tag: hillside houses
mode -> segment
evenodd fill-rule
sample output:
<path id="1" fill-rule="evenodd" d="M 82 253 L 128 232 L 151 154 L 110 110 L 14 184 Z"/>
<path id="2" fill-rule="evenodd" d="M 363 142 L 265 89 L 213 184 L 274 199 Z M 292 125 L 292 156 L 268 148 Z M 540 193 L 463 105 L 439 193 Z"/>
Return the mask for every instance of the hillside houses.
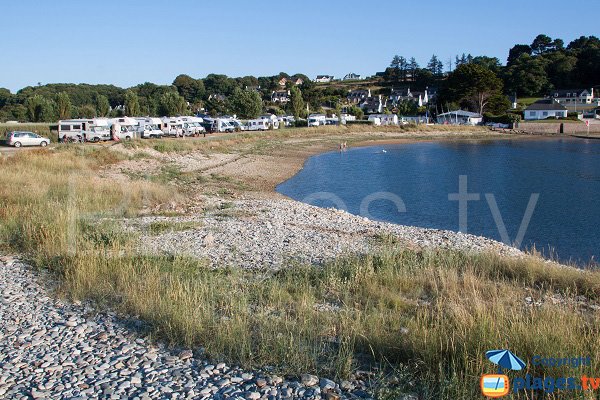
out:
<path id="1" fill-rule="evenodd" d="M 359 103 L 359 107 L 367 114 L 381 114 L 387 106 L 387 98 L 385 98 L 381 95 L 370 97 Z"/>
<path id="2" fill-rule="evenodd" d="M 334 80 L 334 76 L 326 75 L 317 75 L 315 82 L 320 83 L 329 83 Z"/>
<path id="3" fill-rule="evenodd" d="M 598 99 L 594 99 L 594 90 L 593 89 L 570 89 L 556 90 L 550 93 L 548 97 L 553 100 L 553 101 L 562 105 L 569 111 L 579 111 L 590 110 L 596 107 L 600 106 L 600 102 Z"/>
<path id="4" fill-rule="evenodd" d="M 289 102 L 290 100 L 290 91 L 288 90 L 283 90 L 281 91 L 273 91 L 271 97 L 271 101 L 275 103 L 279 103 L 284 104 Z"/>
<path id="5" fill-rule="evenodd" d="M 342 79 L 343 81 L 352 80 L 359 80 L 361 79 L 361 75 L 353 73 L 347 73 Z"/>
<path id="6" fill-rule="evenodd" d="M 294 76 L 289 78 L 283 77 L 281 77 L 277 83 L 282 87 L 285 87 L 288 82 L 296 86 L 300 86 L 304 83 L 304 79 L 301 79 L 303 78 L 296 76 Z"/>
<path id="7" fill-rule="evenodd" d="M 371 92 L 370 90 L 362 89 L 355 89 L 357 90 L 353 90 L 348 93 L 347 98 L 348 102 L 356 104 L 364 102 L 366 99 L 371 97 Z"/>
<path id="8" fill-rule="evenodd" d="M 415 91 L 411 91 L 410 87 L 396 90 L 392 89 L 389 99 L 392 104 L 395 105 L 404 101 L 409 101 L 416 102 L 419 107 L 423 106 L 427 104 L 432 100 L 429 92 L 427 88 L 423 92 Z"/>

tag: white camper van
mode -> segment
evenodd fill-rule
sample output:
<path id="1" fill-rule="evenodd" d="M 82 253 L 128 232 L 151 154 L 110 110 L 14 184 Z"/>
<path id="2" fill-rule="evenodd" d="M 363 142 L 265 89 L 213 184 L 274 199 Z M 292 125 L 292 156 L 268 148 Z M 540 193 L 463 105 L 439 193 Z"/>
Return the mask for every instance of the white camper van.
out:
<path id="1" fill-rule="evenodd" d="M 279 122 L 278 117 L 272 114 L 267 114 L 269 115 L 264 115 L 259 117 L 260 119 L 264 119 L 268 121 L 271 128 L 272 127 L 274 129 L 279 129 Z"/>
<path id="2" fill-rule="evenodd" d="M 308 119 L 308 127 L 315 126 L 325 125 L 326 121 L 326 116 L 322 114 L 311 114 Z"/>
<path id="3" fill-rule="evenodd" d="M 109 120 L 111 131 L 119 140 L 130 140 L 138 137 L 138 127 L 139 123 L 136 119 L 128 117 L 120 117 L 118 118 L 114 118 Z"/>
<path id="4" fill-rule="evenodd" d="M 217 118 L 211 119 L 213 118 L 209 119 L 205 119 L 205 121 L 210 123 L 211 125 L 211 132 L 233 132 L 235 131 L 235 127 L 231 124 L 230 124 L 228 120 L 224 118 Z"/>
<path id="5" fill-rule="evenodd" d="M 247 121 L 246 128 L 247 131 L 264 131 L 269 129 L 269 121 L 266 119 L 253 119 L 255 120 L 251 120 Z"/>
<path id="6" fill-rule="evenodd" d="M 147 118 L 135 118 L 138 123 L 138 134 L 143 138 L 160 138 L 163 134 L 162 129 L 161 131 L 162 121 L 158 118 L 145 117 Z"/>
<path id="7" fill-rule="evenodd" d="M 186 136 L 191 136 L 200 134 L 206 131 L 202 125 L 203 119 L 199 117 L 185 116 L 180 118 L 183 122 L 183 131 Z"/>
<path id="8" fill-rule="evenodd" d="M 163 133 L 167 136 L 178 137 L 182 137 L 184 133 L 183 122 L 180 118 L 176 117 L 164 117 L 161 119 L 162 123 L 162 129 Z"/>
<path id="9" fill-rule="evenodd" d="M 59 140 L 63 142 L 72 141 L 82 142 L 87 141 L 97 142 L 110 140 L 111 138 L 108 119 L 102 118 L 94 118 L 92 119 L 76 119 L 62 120 L 58 121 L 58 134 Z"/>

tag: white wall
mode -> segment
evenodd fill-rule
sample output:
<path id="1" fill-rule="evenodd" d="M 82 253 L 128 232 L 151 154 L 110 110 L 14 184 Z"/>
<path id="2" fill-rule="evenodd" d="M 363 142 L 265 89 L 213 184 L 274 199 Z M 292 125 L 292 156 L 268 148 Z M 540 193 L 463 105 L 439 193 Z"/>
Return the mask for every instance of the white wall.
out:
<path id="1" fill-rule="evenodd" d="M 550 117 L 567 117 L 567 111 L 557 110 L 531 110 L 529 111 L 525 111 L 524 116 L 526 120 L 541 120 L 546 119 Z"/>

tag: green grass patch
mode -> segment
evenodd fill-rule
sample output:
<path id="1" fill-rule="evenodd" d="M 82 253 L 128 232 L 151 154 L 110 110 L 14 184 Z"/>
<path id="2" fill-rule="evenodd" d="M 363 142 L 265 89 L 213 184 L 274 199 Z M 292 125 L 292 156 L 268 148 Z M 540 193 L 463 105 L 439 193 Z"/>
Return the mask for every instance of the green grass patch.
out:
<path id="1" fill-rule="evenodd" d="M 151 222 L 148 226 L 148 231 L 153 235 L 158 235 L 167 232 L 173 232 L 189 230 L 196 229 L 202 226 L 201 222 L 194 221 L 166 221 L 157 221 Z"/>

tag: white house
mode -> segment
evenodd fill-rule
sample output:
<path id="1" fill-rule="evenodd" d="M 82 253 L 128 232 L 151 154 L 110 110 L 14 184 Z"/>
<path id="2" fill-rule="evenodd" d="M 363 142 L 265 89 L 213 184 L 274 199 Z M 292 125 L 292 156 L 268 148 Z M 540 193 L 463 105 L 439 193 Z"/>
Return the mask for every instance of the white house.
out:
<path id="1" fill-rule="evenodd" d="M 442 124 L 465 125 L 480 125 L 483 121 L 483 116 L 477 113 L 461 110 L 457 110 L 437 115 L 437 123 Z"/>
<path id="2" fill-rule="evenodd" d="M 568 113 L 567 108 L 561 104 L 551 99 L 547 99 L 543 100 L 539 100 L 527 107 L 524 111 L 524 120 L 541 120 L 549 118 L 566 118 Z"/>
<path id="3" fill-rule="evenodd" d="M 585 89 L 576 89 L 558 90 L 551 92 L 549 97 L 556 102 L 565 106 L 568 111 L 582 111 L 586 109 L 591 109 L 599 105 L 597 101 L 594 104 L 594 91 L 593 88 L 589 90 Z"/>
<path id="4" fill-rule="evenodd" d="M 368 116 L 368 121 L 370 121 L 376 125 L 398 125 L 398 116 L 395 114 L 372 114 Z"/>
<path id="5" fill-rule="evenodd" d="M 334 78 L 334 76 L 324 75 L 317 75 L 315 82 L 322 83 L 327 83 L 331 82 Z"/>

